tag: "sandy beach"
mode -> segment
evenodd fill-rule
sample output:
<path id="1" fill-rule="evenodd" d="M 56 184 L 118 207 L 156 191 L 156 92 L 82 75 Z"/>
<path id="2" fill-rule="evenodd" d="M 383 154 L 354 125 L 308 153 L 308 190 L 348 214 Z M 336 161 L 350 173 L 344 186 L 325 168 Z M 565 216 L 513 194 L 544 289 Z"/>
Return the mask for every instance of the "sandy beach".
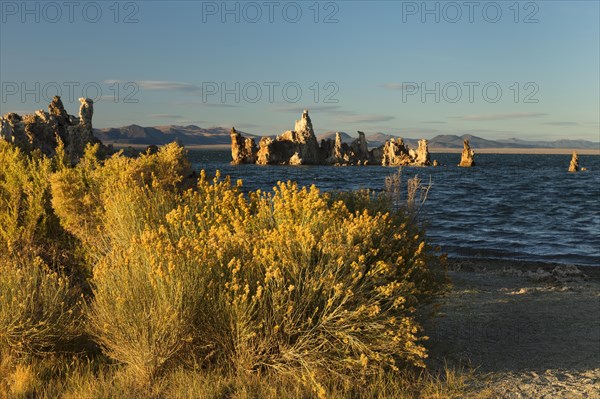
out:
<path id="1" fill-rule="evenodd" d="M 483 389 L 491 390 L 497 398 L 600 398 L 600 267 L 580 267 L 510 261 L 482 260 L 451 260 L 449 266 L 449 276 L 452 282 L 450 290 L 431 307 L 438 314 L 426 324 L 430 350 L 429 367 L 442 370 L 445 364 L 451 367 L 476 368 L 476 383 Z"/>

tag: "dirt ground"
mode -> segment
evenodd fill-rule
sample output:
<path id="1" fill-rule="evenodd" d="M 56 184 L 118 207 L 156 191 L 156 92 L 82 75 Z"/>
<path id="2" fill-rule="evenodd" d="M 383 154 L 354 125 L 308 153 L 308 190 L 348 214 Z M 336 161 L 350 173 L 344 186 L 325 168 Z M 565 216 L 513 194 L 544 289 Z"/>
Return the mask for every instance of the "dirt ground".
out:
<path id="1" fill-rule="evenodd" d="M 450 264 L 451 289 L 435 305 L 438 314 L 424 325 L 430 338 L 427 344 L 430 350 L 429 366 L 434 369 L 441 369 L 446 365 L 457 368 L 476 368 L 477 382 L 483 388 L 491 388 L 497 398 L 600 398 L 600 267 L 582 267 L 486 260 L 453 260 Z"/>

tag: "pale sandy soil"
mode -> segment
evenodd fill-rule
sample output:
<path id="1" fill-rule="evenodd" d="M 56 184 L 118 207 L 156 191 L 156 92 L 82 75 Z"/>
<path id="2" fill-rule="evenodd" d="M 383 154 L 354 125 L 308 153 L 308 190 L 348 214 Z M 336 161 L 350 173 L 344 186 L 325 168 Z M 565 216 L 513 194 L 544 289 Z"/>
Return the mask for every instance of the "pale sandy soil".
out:
<path id="1" fill-rule="evenodd" d="M 485 260 L 469 261 L 453 260 L 450 265 L 452 289 L 437 302 L 438 315 L 425 325 L 430 339 L 427 345 L 430 349 L 429 367 L 441 370 L 445 364 L 452 367 L 476 368 L 476 383 L 483 389 L 492 389 L 496 398 L 600 398 L 600 267 L 579 268 L 585 275 L 570 274 L 562 268 L 552 274 L 555 265 Z M 533 274 L 540 266 L 545 271 Z"/>

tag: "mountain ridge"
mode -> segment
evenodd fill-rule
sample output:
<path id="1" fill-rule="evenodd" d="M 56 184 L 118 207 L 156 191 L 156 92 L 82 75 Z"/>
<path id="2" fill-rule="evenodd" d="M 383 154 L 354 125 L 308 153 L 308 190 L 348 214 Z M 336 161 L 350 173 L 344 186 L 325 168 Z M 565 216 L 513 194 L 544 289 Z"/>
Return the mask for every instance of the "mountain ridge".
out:
<path id="1" fill-rule="evenodd" d="M 180 126 L 176 125 L 145 127 L 134 124 L 117 128 L 94 129 L 94 135 L 105 143 L 122 146 L 135 145 L 164 145 L 178 139 L 183 145 L 230 145 L 230 128 L 218 127 L 203 128 L 195 125 Z M 504 139 L 488 139 L 472 135 L 460 135 L 445 134 L 436 136 L 429 140 L 429 147 L 439 149 L 450 149 L 463 148 L 463 139 L 469 139 L 472 148 L 558 148 L 581 149 L 600 149 L 600 142 L 574 139 L 561 139 L 552 141 L 536 140 L 525 140 L 516 138 Z M 377 147 L 384 144 L 387 139 L 402 137 L 397 135 L 378 132 L 365 136 L 370 147 Z M 329 138 L 334 139 L 336 131 L 328 131 L 317 136 L 318 141 Z M 403 138 L 405 143 L 412 148 L 416 148 L 418 139 L 412 138 Z M 340 132 L 343 142 L 350 143 L 356 138 L 344 132 Z M 258 141 L 263 136 L 239 131 L 242 136 L 252 138 Z"/>

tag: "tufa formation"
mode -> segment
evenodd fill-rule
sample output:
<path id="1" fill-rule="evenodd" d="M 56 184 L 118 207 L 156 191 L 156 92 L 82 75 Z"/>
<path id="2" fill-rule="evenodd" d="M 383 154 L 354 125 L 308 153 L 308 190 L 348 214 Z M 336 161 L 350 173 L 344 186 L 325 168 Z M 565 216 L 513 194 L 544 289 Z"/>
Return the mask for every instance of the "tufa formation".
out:
<path id="1" fill-rule="evenodd" d="M 573 152 L 569 167 L 568 172 L 578 172 L 580 169 L 579 165 L 578 154 L 575 152 Z"/>
<path id="2" fill-rule="evenodd" d="M 231 132 L 232 164 L 289 165 L 373 165 L 396 166 L 427 166 L 431 164 L 427 140 L 420 140 L 417 150 L 410 149 L 403 143 L 402 139 L 390 139 L 383 146 L 369 150 L 367 141 L 364 132 L 358 131 L 359 137 L 350 144 L 343 143 L 340 134 L 336 133 L 335 139 L 322 140 L 320 145 L 317 141 L 307 109 L 305 110 L 300 120 L 296 121 L 294 130 L 285 132 L 274 139 L 269 137 L 262 137 L 257 146 L 253 139 L 243 137 L 233 128 Z"/>
<path id="3" fill-rule="evenodd" d="M 48 107 L 48 113 L 41 109 L 34 113 L 21 116 L 15 113 L 9 113 L 0 118 L 0 138 L 14 144 L 26 152 L 37 150 L 48 156 L 56 155 L 56 148 L 61 141 L 64 145 L 65 153 L 71 163 L 76 163 L 82 155 L 87 144 L 100 142 L 93 134 L 92 120 L 93 112 L 93 100 L 86 98 L 79 98 L 80 104 L 79 117 L 67 114 L 59 96 L 55 96 Z"/>
<path id="4" fill-rule="evenodd" d="M 470 147 L 469 140 L 464 140 L 463 144 L 464 146 L 462 153 L 460 164 L 457 166 L 462 167 L 471 167 L 475 166 L 474 157 L 474 152 Z"/>

